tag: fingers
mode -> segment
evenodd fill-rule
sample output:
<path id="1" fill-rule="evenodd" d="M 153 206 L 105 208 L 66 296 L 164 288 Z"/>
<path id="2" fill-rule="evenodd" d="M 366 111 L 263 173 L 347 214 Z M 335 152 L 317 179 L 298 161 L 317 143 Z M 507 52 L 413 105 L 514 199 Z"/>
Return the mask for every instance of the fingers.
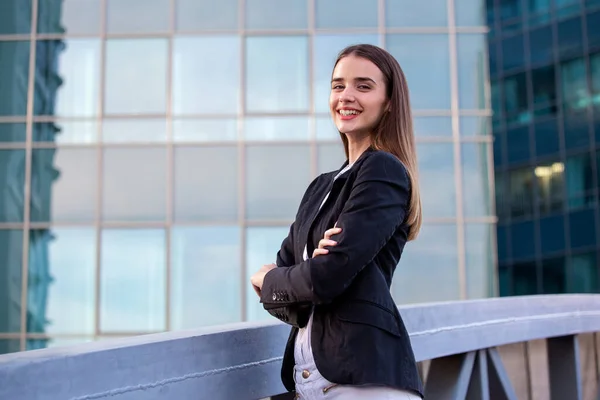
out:
<path id="1" fill-rule="evenodd" d="M 340 233 L 343 230 L 340 228 L 335 227 L 326 231 L 325 230 L 324 238 L 329 240 L 332 235 Z"/>
<path id="2" fill-rule="evenodd" d="M 315 249 L 313 252 L 312 258 L 315 258 L 316 256 L 328 254 L 329 251 L 326 249 Z"/>

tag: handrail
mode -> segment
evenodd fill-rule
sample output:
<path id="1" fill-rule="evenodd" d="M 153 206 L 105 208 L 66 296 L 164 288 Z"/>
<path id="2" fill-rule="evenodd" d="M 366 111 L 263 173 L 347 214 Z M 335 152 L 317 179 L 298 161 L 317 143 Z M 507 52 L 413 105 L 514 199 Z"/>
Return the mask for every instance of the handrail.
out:
<path id="1" fill-rule="evenodd" d="M 252 322 L 94 342 L 68 347 L 44 349 L 0 356 L 0 399 L 75 399 L 80 400 L 103 399 L 203 399 L 254 399 L 268 397 L 285 391 L 280 381 L 281 356 L 290 330 L 287 325 L 274 321 L 265 323 Z M 497 381 L 506 387 L 506 378 L 495 353 L 486 354 L 481 351 L 508 344 L 547 338 L 559 338 L 558 347 L 551 345 L 549 351 L 569 349 L 571 344 L 563 338 L 579 334 L 600 331 L 600 295 L 551 295 L 512 297 L 422 304 L 399 307 L 409 332 L 417 360 L 449 360 L 448 356 L 461 355 L 458 373 L 471 376 L 477 365 L 487 360 L 494 365 Z M 450 389 L 440 389 L 432 383 L 427 398 L 444 398 L 436 395 Z M 432 361 L 428 382 L 435 376 L 436 366 Z M 462 393 L 458 380 L 451 390 Z M 576 378 L 580 380 L 579 371 L 576 366 Z M 510 398 L 510 388 L 504 388 Z M 448 371 L 447 364 L 442 371 Z"/>

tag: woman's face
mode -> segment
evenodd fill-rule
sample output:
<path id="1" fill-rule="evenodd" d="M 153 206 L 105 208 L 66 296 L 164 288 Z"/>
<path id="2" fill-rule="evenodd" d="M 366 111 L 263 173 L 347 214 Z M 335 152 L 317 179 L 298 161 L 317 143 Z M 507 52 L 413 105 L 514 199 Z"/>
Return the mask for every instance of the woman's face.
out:
<path id="1" fill-rule="evenodd" d="M 343 58 L 338 62 L 333 72 L 331 85 L 330 100 L 330 109 L 332 117 L 337 128 L 340 132 L 349 135 L 370 135 L 376 126 L 389 104 L 386 94 L 386 89 L 383 74 L 375 64 L 366 59 L 351 55 Z"/>

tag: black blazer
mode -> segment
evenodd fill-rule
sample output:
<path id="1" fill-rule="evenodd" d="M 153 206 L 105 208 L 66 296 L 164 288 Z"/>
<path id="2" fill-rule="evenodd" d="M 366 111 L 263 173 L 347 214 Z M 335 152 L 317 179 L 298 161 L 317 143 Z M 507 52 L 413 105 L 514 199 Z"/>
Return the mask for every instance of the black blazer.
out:
<path id="1" fill-rule="evenodd" d="M 289 391 L 293 391 L 294 346 L 299 327 L 306 326 L 313 304 L 312 347 L 316 365 L 322 375 L 332 383 L 358 385 L 382 385 L 411 391 L 423 397 L 423 389 L 408 334 L 390 293 L 392 277 L 407 240 L 408 228 L 405 222 L 410 196 L 410 182 L 404 166 L 396 157 L 384 151 L 368 150 L 361 155 L 352 168 L 333 182 L 336 171 L 320 175 L 309 186 L 302 200 L 294 222 L 277 255 L 277 268 L 268 272 L 264 279 L 261 295 L 261 301 L 270 314 L 293 326 L 286 346 L 282 369 L 282 382 Z M 331 238 L 339 243 L 330 249 L 328 254 L 302 261 L 305 243 L 310 256 L 327 229 L 333 228 L 336 223 L 343 231 Z M 319 211 L 319 207 L 330 189 L 331 195 Z"/>

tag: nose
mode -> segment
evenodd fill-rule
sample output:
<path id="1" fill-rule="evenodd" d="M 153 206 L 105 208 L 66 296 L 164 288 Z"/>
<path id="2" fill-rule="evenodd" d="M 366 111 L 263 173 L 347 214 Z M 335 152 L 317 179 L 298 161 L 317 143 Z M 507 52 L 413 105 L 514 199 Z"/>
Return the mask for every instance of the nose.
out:
<path id="1" fill-rule="evenodd" d="M 339 98 L 339 102 L 341 103 L 352 102 L 356 99 L 355 98 L 354 94 L 351 88 L 346 88 L 340 93 Z"/>

